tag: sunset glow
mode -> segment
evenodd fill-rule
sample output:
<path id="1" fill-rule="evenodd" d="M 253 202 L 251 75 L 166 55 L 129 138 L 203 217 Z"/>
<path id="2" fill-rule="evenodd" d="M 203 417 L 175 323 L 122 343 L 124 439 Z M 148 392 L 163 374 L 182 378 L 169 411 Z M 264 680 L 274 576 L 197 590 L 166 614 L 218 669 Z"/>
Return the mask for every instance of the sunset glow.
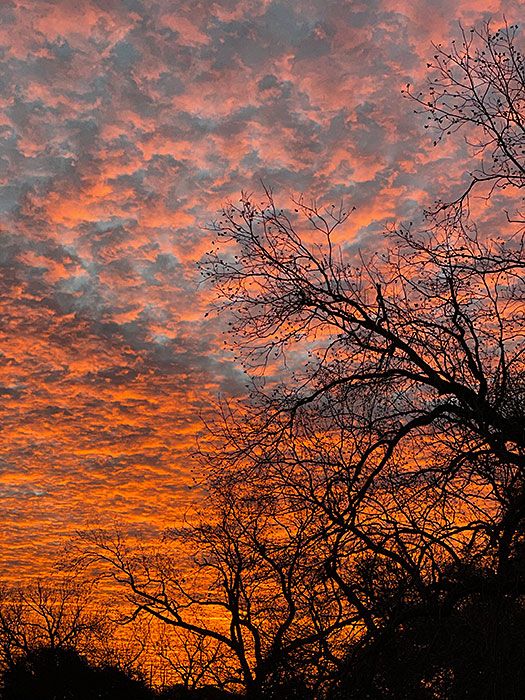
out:
<path id="1" fill-rule="evenodd" d="M 264 181 L 286 207 L 294 194 L 357 207 L 344 229 L 345 240 L 365 248 L 388 223 L 411 219 L 439 194 L 453 193 L 469 159 L 463 138 L 453 138 L 435 151 L 423 123 L 400 93 L 406 83 L 422 84 L 433 41 L 447 42 L 458 35 L 458 20 L 469 26 L 492 14 L 516 22 L 524 9 L 521 2 L 432 2 L 317 0 L 296 3 L 267 1 L 176 2 L 69 0 L 5 0 L 0 6 L 0 38 L 2 46 L 2 113 L 0 357 L 1 424 L 2 578 L 20 581 L 49 570 L 68 538 L 87 522 L 118 520 L 152 535 L 179 521 L 194 498 L 191 454 L 217 395 L 234 396 L 244 393 L 245 376 L 223 347 L 223 327 L 214 314 L 204 317 L 214 293 L 201 283 L 196 264 L 212 245 L 208 227 L 228 197 L 238 201 L 240 190 L 260 192 Z"/>

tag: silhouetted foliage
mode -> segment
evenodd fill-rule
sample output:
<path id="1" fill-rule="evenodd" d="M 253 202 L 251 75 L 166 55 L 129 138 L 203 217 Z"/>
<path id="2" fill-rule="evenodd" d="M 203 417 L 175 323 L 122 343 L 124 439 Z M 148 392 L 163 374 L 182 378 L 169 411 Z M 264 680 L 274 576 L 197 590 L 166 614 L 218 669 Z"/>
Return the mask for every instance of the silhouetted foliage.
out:
<path id="1" fill-rule="evenodd" d="M 438 606 L 413 610 L 394 628 L 376 640 L 370 640 L 352 651 L 343 674 L 327 696 L 332 700 L 378 698 L 398 700 L 454 700 L 507 698 L 517 700 L 525 696 L 525 609 L 521 600 L 500 594 L 490 573 L 476 572 L 468 576 L 463 573 L 460 584 L 466 588 L 476 580 L 477 593 L 463 596 L 453 607 Z"/>
<path id="2" fill-rule="evenodd" d="M 99 699 L 116 700 L 120 698 L 127 700 L 152 700 L 153 694 L 143 683 L 130 677 L 118 668 L 110 666 L 94 666 L 72 649 L 41 647 L 18 659 L 2 676 L 2 700 L 92 700 Z"/>
<path id="3" fill-rule="evenodd" d="M 109 607 L 100 601 L 94 581 L 74 576 L 58 575 L 51 580 L 39 580 L 25 585 L 5 586 L 0 590 L 0 687 L 5 683 L 4 697 L 36 698 L 41 697 L 107 697 L 107 695 L 89 695 L 88 690 L 75 686 L 75 675 L 79 675 L 79 683 L 83 683 L 87 689 L 102 691 L 105 683 L 108 687 L 139 688 L 140 666 L 139 660 L 145 645 L 136 639 L 124 641 L 117 633 L 118 624 L 111 618 Z M 59 673 L 64 673 L 63 681 L 54 677 Z"/>
<path id="4" fill-rule="evenodd" d="M 242 697 L 231 693 L 214 686 L 206 685 L 195 688 L 188 689 L 184 684 L 180 684 L 165 689 L 158 693 L 157 697 L 161 700 L 232 700 Z"/>

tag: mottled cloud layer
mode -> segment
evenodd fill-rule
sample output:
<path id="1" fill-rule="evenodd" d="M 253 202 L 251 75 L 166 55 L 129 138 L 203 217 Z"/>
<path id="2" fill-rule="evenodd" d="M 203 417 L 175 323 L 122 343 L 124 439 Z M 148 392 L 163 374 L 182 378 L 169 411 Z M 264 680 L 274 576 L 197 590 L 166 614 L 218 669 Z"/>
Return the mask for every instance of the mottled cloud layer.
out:
<path id="1" fill-rule="evenodd" d="M 242 190 L 259 190 L 263 180 L 286 202 L 291 193 L 345 200 L 358 208 L 345 235 L 363 241 L 389 221 L 407 217 L 461 176 L 465 155 L 459 142 L 434 151 L 421 122 L 399 92 L 406 82 L 422 82 L 431 41 L 448 41 L 458 33 L 457 19 L 469 26 L 492 15 L 501 23 L 502 4 L 509 21 L 519 20 L 520 2 L 407 0 L 219 0 L 3 0 L 0 4 L 0 381 L 1 409 L 0 479 L 6 575 L 34 570 L 50 559 L 64 536 L 87 520 L 113 515 L 151 529 L 164 527 L 191 500 L 189 455 L 200 427 L 199 415 L 219 391 L 226 395 L 242 392 L 243 376 L 222 353 L 217 322 L 203 318 L 208 291 L 199 287 L 195 263 L 211 245 L 204 229 L 227 198 Z"/>

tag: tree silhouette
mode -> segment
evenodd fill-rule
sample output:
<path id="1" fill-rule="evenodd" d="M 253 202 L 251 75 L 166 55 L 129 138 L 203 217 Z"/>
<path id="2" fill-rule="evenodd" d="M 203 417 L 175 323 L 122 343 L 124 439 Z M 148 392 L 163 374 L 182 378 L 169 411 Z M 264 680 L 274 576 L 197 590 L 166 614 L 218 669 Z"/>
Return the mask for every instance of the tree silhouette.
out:
<path id="1" fill-rule="evenodd" d="M 239 485 L 231 482 L 228 489 L 215 490 L 209 485 L 211 495 L 205 521 L 167 533 L 165 551 L 139 552 L 127 545 L 121 533 L 94 529 L 83 533 L 77 565 L 97 566 L 102 562 L 112 579 L 128 588 L 127 598 L 132 606 L 131 619 L 141 614 L 147 614 L 193 637 L 195 641 L 192 649 L 185 638 L 186 653 L 191 655 L 193 666 L 191 678 L 197 682 L 213 677 L 218 686 L 233 689 L 244 687 L 252 698 L 269 693 L 286 669 L 285 661 L 298 655 L 315 663 L 316 675 L 324 670 L 319 661 L 320 647 L 338 639 L 341 631 L 354 622 L 355 616 L 349 617 L 326 577 L 319 577 L 316 544 L 308 532 L 308 524 L 300 518 L 294 523 L 289 513 L 279 511 L 279 500 L 252 498 L 252 493 L 241 494 Z M 173 666 L 179 666 L 181 649 L 175 653 Z M 291 678 L 285 682 L 291 687 Z M 189 688 L 189 676 L 185 685 Z"/>
<path id="2" fill-rule="evenodd" d="M 341 597 L 361 620 L 364 632 L 360 644 L 377 650 L 413 620 L 456 615 L 458 608 L 482 592 L 490 579 L 494 609 L 523 592 L 522 535 L 525 512 L 524 289 L 525 260 L 522 230 L 507 238 L 486 235 L 468 218 L 468 196 L 482 180 L 515 194 L 523 185 L 523 60 L 515 46 L 515 27 L 492 34 L 488 25 L 465 42 L 462 50 L 436 48 L 438 77 L 430 83 L 431 99 L 423 105 L 441 132 L 470 126 L 481 133 L 479 169 L 460 198 L 431 212 L 428 229 L 417 232 L 408 227 L 389 232 L 382 252 L 357 259 L 344 245 L 351 212 L 331 206 L 322 209 L 298 200 L 292 213 L 278 209 L 270 190 L 262 203 L 247 195 L 227 207 L 213 229 L 219 243 L 202 269 L 219 291 L 219 309 L 229 320 L 235 351 L 249 373 L 262 373 L 264 381 L 254 380 L 250 400 L 224 413 L 223 425 L 214 426 L 218 441 L 209 454 L 209 468 L 227 483 L 233 473 L 259 493 L 279 491 L 291 507 L 318 525 L 318 559 Z M 464 586 L 463 578 L 449 575 L 452 568 L 465 571 L 479 568 L 488 573 Z M 274 381 L 285 366 L 286 359 L 285 381 Z M 524 687 L 515 677 L 518 695 Z"/>
<path id="3" fill-rule="evenodd" d="M 101 602 L 94 580 L 62 573 L 51 580 L 40 579 L 26 585 L 3 586 L 0 593 L 0 687 L 4 688 L 2 698 L 41 698 L 122 697 L 116 693 L 119 688 L 126 698 L 125 687 L 134 692 L 131 697 L 145 697 L 144 685 L 138 682 L 141 675 L 141 659 L 145 642 L 134 637 L 124 640 L 117 632 L 117 624 L 111 615 L 109 606 Z"/>
<path id="4" fill-rule="evenodd" d="M 133 616 L 145 613 L 201 639 L 210 639 L 220 646 L 249 697 L 268 697 L 399 698 L 521 697 L 525 692 L 522 663 L 525 505 L 525 399 L 524 292 L 525 254 L 522 228 L 509 237 L 489 235 L 468 217 L 468 197 L 478 183 L 504 188 L 509 198 L 523 186 L 523 63 L 513 26 L 492 35 L 488 26 L 464 37 L 463 49 L 436 49 L 437 78 L 430 83 L 430 99 L 412 95 L 442 133 L 465 127 L 481 134 L 479 168 L 459 198 L 432 211 L 424 231 L 407 226 L 387 232 L 379 252 L 359 255 L 349 243 L 351 210 L 296 201 L 292 212 L 280 210 L 268 188 L 261 202 L 249 194 L 227 207 L 212 229 L 218 243 L 202 265 L 202 274 L 216 286 L 219 310 L 228 320 L 233 351 L 251 378 L 249 397 L 220 407 L 206 450 L 201 451 L 209 509 L 186 528 L 167 533 L 179 553 L 166 556 L 129 550 L 121 539 L 95 530 L 85 536 L 80 563 L 103 566 L 127 590 Z"/>
<path id="5" fill-rule="evenodd" d="M 433 610 L 414 610 L 397 629 L 392 629 L 380 639 L 370 640 L 351 651 L 344 671 L 331 688 L 328 697 L 332 700 L 352 699 L 375 697 L 413 700 L 482 698 L 488 700 L 501 697 L 517 699 L 523 696 L 525 681 L 523 670 L 525 621 L 522 600 L 516 597 L 495 595 L 491 573 L 479 570 L 461 573 L 461 584 L 464 588 L 475 581 L 474 592 L 462 595 L 460 603 L 447 610 L 437 607 Z"/>
<path id="6" fill-rule="evenodd" d="M 472 191 L 483 183 L 489 186 L 489 195 L 497 189 L 521 188 L 524 183 L 525 126 L 523 122 L 523 109 L 525 102 L 525 67 L 523 54 L 517 49 L 518 25 L 506 25 L 496 31 L 491 30 L 490 22 L 486 22 L 481 29 L 473 28 L 468 31 L 461 27 L 461 43 L 453 42 L 451 46 L 433 45 L 435 51 L 432 62 L 427 65 L 433 71 L 426 92 L 414 93 L 408 84 L 406 93 L 421 106 L 416 112 L 428 113 L 429 124 L 424 127 L 433 130 L 436 136 L 435 146 L 443 137 L 460 130 L 467 130 L 466 140 L 475 151 L 478 159 L 478 166 L 470 173 L 471 179 L 469 184 L 453 202 L 439 204 L 438 210 L 454 209 L 456 215 L 460 215 Z"/>
<path id="7" fill-rule="evenodd" d="M 12 587 L 4 586 L 0 592 L 0 666 L 4 668 L 13 667 L 22 658 L 27 657 L 39 648 L 59 649 L 74 649 L 83 654 L 88 652 L 95 653 L 102 648 L 102 642 L 112 635 L 114 626 L 109 619 L 107 609 L 96 600 L 93 581 L 71 577 L 65 577 L 49 581 L 38 580 L 30 585 Z"/>
<path id="8" fill-rule="evenodd" d="M 218 287 L 247 368 L 268 367 L 275 357 L 305 349 L 309 359 L 281 384 L 255 385 L 250 401 L 226 415 L 226 424 L 215 429 L 223 450 L 208 455 L 217 483 L 230 484 L 233 475 L 258 493 L 281 493 L 289 511 L 318 527 L 310 536 L 317 544 L 318 562 L 350 610 L 347 619 L 359 617 L 369 639 L 385 639 L 411 616 L 451 610 L 462 601 L 461 583 L 449 580 L 450 565 L 491 566 L 501 598 L 524 589 L 520 553 L 525 501 L 523 489 L 524 448 L 523 287 L 524 258 L 522 241 L 484 241 L 475 228 L 447 220 L 418 235 L 406 229 L 390 234 L 390 251 L 353 266 L 332 242 L 347 214 L 296 204 L 321 240 L 310 245 L 310 232 L 298 234 L 298 225 L 276 207 L 269 192 L 267 201 L 258 207 L 248 198 L 226 210 L 215 231 L 237 247 L 237 257 L 214 256 L 207 270 Z M 386 575 L 368 585 L 370 559 Z"/>

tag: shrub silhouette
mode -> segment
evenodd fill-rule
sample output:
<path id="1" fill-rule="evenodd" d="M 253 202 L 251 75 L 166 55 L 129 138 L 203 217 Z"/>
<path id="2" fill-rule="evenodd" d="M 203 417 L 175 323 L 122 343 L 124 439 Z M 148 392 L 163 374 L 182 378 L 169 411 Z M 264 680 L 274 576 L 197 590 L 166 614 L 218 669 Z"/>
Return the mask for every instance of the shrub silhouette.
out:
<path id="1" fill-rule="evenodd" d="M 121 670 L 112 666 L 95 667 L 89 664 L 87 660 L 72 649 L 54 649 L 47 647 L 42 647 L 17 660 L 11 667 L 4 672 L 2 679 L 3 690 L 2 695 L 3 700 L 117 700 L 121 698 L 128 700 L 149 700 L 154 697 L 142 682 L 128 676 Z"/>

